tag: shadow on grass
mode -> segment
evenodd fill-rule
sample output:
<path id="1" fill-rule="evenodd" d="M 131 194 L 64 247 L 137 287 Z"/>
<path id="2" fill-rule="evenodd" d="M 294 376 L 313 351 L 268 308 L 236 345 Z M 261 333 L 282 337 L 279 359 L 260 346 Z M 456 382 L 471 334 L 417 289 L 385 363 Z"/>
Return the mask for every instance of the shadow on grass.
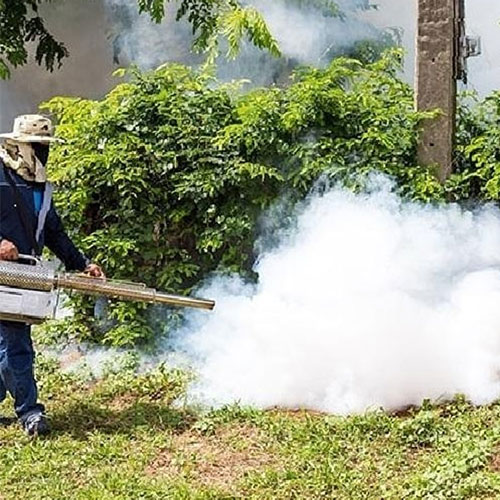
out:
<path id="1" fill-rule="evenodd" d="M 12 417 L 6 417 L 0 416 L 0 428 L 7 427 L 8 427 L 16 423 L 17 421 L 17 419 Z"/>
<path id="2" fill-rule="evenodd" d="M 87 434 L 94 431 L 118 434 L 133 434 L 138 427 L 145 427 L 159 431 L 169 430 L 175 433 L 181 433 L 190 427 L 196 419 L 194 414 L 184 409 L 176 409 L 168 406 L 150 402 L 136 402 L 122 409 L 112 409 L 90 402 L 79 402 L 67 407 L 62 411 L 56 411 L 50 415 L 50 420 L 53 431 L 51 435 L 55 437 L 62 434 L 68 434 L 77 439 L 85 439 Z"/>

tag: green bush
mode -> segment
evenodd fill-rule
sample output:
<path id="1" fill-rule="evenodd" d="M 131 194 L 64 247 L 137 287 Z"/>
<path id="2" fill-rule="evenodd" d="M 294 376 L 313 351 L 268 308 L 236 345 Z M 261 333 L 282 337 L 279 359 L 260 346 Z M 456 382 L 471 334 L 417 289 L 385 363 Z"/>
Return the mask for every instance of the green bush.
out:
<path id="1" fill-rule="evenodd" d="M 170 65 L 150 74 L 130 73 L 131 81 L 118 86 L 101 102 L 61 98 L 54 99 L 46 106 L 59 118 L 59 133 L 67 142 L 54 150 L 50 175 L 59 187 L 57 203 L 67 226 L 72 229 L 80 246 L 106 269 L 113 278 L 139 280 L 167 291 L 189 293 L 199 280 L 215 269 L 230 271 L 249 270 L 255 220 L 263 207 L 276 197 L 281 176 L 275 167 L 247 162 L 233 146 L 222 147 L 214 140 L 234 119 L 234 107 L 229 88 L 215 88 L 207 78 L 181 66 Z M 118 303 L 109 306 L 108 315 L 117 325 L 105 337 L 110 344 L 125 345 L 149 336 L 142 305 Z M 72 301 L 78 321 L 93 316 L 89 299 L 75 297 Z M 97 340 L 104 335 L 95 331 Z"/>
<path id="2" fill-rule="evenodd" d="M 433 113 L 424 114 L 415 112 L 412 89 L 396 77 L 402 58 L 401 50 L 390 50 L 376 63 L 365 65 L 355 59 L 337 58 L 325 70 L 306 68 L 295 72 L 293 84 L 286 89 L 263 89 L 252 92 L 236 101 L 236 122 L 226 127 L 218 143 L 225 147 L 236 145 L 241 156 L 252 162 L 274 166 L 284 176 L 283 187 L 302 198 L 321 176 L 355 186 L 371 171 L 381 171 L 396 178 L 404 194 L 414 199 L 433 200 L 441 198 L 444 192 L 432 172 L 417 166 L 415 156 L 421 119 L 433 117 Z"/>
<path id="3" fill-rule="evenodd" d="M 476 200 L 497 201 L 500 197 L 500 92 L 495 92 L 480 102 L 475 93 L 465 93 L 459 107 L 457 130 L 457 141 L 454 173 L 447 182 L 445 186 L 449 199 L 454 200 Z"/>
<path id="4" fill-rule="evenodd" d="M 367 174 L 376 170 L 395 178 L 402 194 L 412 199 L 428 201 L 445 199 L 446 191 L 430 170 L 416 165 L 415 154 L 420 122 L 434 115 L 414 112 L 412 90 L 396 76 L 402 53 L 391 49 L 377 63 L 363 64 L 356 59 L 336 58 L 327 69 L 299 69 L 287 88 L 256 89 L 243 96 L 235 85 L 221 85 L 203 73 L 178 65 L 166 65 L 146 75 L 136 70 L 128 71 L 128 81 L 118 86 L 100 102 L 57 97 L 44 106 L 59 119 L 58 134 L 67 141 L 55 149 L 50 166 L 51 176 L 59 188 L 56 201 L 65 221 L 82 248 L 114 278 L 139 280 L 173 293 L 188 293 L 211 272 L 237 272 L 252 278 L 253 250 L 257 220 L 264 210 L 284 194 L 292 201 L 302 199 L 320 178 L 359 188 Z M 76 324 L 85 323 L 86 329 L 70 328 L 74 332 L 85 331 L 85 337 L 115 345 L 128 345 L 147 340 L 152 332 L 145 305 L 115 302 L 108 306 L 105 321 L 94 319 L 91 299 L 72 297 Z"/>

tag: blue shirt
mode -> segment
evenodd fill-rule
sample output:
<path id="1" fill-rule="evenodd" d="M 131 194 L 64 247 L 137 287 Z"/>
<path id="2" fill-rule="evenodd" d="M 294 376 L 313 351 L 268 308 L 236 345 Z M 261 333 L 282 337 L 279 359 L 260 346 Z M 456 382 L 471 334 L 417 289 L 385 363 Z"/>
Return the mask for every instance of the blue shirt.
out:
<path id="1" fill-rule="evenodd" d="M 35 212 L 37 216 L 38 216 L 41 210 L 42 204 L 43 206 L 44 191 L 44 187 L 37 187 L 39 186 L 33 188 L 33 197 Z"/>

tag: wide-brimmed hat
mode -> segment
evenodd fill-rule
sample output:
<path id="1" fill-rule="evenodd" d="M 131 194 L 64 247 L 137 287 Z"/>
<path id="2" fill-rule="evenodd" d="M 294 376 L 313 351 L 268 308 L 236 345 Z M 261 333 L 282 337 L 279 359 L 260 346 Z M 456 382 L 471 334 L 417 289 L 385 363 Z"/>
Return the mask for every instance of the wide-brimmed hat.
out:
<path id="1" fill-rule="evenodd" d="M 9 139 L 13 141 L 24 143 L 33 143 L 31 142 L 45 143 L 60 142 L 61 140 L 53 136 L 54 128 L 51 120 L 48 118 L 41 115 L 20 115 L 14 121 L 14 126 L 12 132 L 0 134 L 0 138 Z"/>

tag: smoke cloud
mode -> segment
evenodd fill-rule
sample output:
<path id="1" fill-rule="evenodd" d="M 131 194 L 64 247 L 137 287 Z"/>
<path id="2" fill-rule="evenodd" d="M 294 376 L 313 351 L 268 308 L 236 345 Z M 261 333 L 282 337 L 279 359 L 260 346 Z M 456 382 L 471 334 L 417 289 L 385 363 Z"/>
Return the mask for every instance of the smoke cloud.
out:
<path id="1" fill-rule="evenodd" d="M 202 294 L 218 299 L 214 315 L 195 314 L 176 338 L 177 351 L 187 354 L 200 378 L 192 390 L 192 396 L 209 404 L 242 403 L 264 408 L 273 407 L 305 408 L 344 414 L 382 407 L 389 410 L 421 403 L 424 399 L 441 400 L 462 392 L 476 404 L 488 403 L 500 397 L 500 213 L 493 205 L 468 212 L 455 205 L 437 207 L 404 202 L 392 192 L 390 183 L 384 178 L 376 178 L 369 193 L 356 195 L 338 188 L 311 197 L 298 215 L 296 226 L 283 233 L 280 244 L 260 256 L 256 268 L 260 278 L 257 285 L 249 286 L 237 279 L 216 279 Z"/>
<path id="2" fill-rule="evenodd" d="M 193 55 L 190 49 L 193 39 L 191 27 L 185 20 L 175 21 L 177 5 L 173 3 L 166 6 L 166 16 L 162 23 L 156 23 L 146 14 L 139 14 L 138 4 L 137 0 L 103 0 L 110 26 L 114 60 L 117 65 L 128 65 L 132 63 L 146 70 L 152 69 L 164 63 L 173 61 L 194 64 L 200 59 Z"/>
<path id="3" fill-rule="evenodd" d="M 416 44 L 415 40 L 417 21 L 417 0 L 376 0 L 377 9 L 367 11 L 363 15 L 364 19 L 380 29 L 398 29 L 401 34 L 401 45 L 405 48 L 406 54 L 403 77 L 408 83 L 413 84 L 415 70 Z"/>
<path id="4" fill-rule="evenodd" d="M 251 0 L 250 4 L 262 14 L 272 34 L 278 41 L 283 57 L 277 59 L 245 42 L 239 55 L 233 62 L 221 56 L 217 62 L 218 77 L 222 80 L 247 79 L 255 86 L 266 86 L 274 84 L 287 84 L 292 70 L 298 65 L 326 66 L 336 55 L 347 52 L 357 42 L 369 40 L 380 40 L 381 31 L 364 17 L 358 6 L 359 0 L 344 0 L 339 3 L 345 16 L 342 18 L 323 15 L 321 11 L 312 7 L 306 2 L 292 2 L 285 0 L 276 0 L 272 2 L 261 0 Z"/>
<path id="5" fill-rule="evenodd" d="M 172 61 L 193 65 L 197 64 L 203 59 L 191 52 L 193 37 L 190 25 L 184 20 L 180 22 L 175 21 L 176 3 L 168 4 L 165 21 L 157 25 L 146 15 L 139 15 L 137 0 L 68 0 L 42 6 L 42 14 L 51 32 L 66 44 L 70 52 L 70 58 L 65 60 L 62 69 L 49 73 L 31 61 L 27 66 L 13 70 L 13 77 L 10 81 L 0 82 L 0 128 L 8 131 L 16 114 L 35 112 L 39 103 L 57 95 L 77 96 L 87 98 L 100 98 L 118 82 L 111 75 L 115 68 L 135 64 L 144 69 L 151 69 L 163 63 Z M 285 60 L 279 61 L 252 47 L 246 46 L 241 57 L 235 61 L 219 60 L 219 75 L 221 79 L 250 78 L 256 86 L 286 81 L 290 71 L 289 60 L 300 63 L 321 64 L 324 51 L 337 43 L 347 45 L 360 38 L 374 36 L 376 30 L 365 21 L 353 14 L 345 22 L 325 17 L 308 9 L 285 6 L 284 1 L 264 2 L 256 0 L 255 4 L 262 10 L 272 29 L 282 44 Z M 346 0 L 345 7 L 349 7 L 355 0 Z"/>
<path id="6" fill-rule="evenodd" d="M 329 60 L 324 55 L 330 51 L 335 52 L 336 47 L 347 47 L 360 40 L 375 39 L 379 36 L 379 31 L 370 23 L 362 19 L 356 7 L 357 1 L 344 1 L 341 6 L 347 16 L 343 19 L 335 17 L 326 17 L 317 10 L 310 8 L 305 8 L 300 3 L 300 7 L 283 1 L 270 2 L 262 0 L 253 0 L 253 5 L 262 13 L 272 33 L 276 37 L 285 56 L 293 59 L 302 64 L 322 65 Z"/>
<path id="7" fill-rule="evenodd" d="M 224 81 L 244 78 L 249 80 L 255 85 L 266 85 L 285 82 L 290 74 L 291 68 L 297 64 L 310 64 L 318 66 L 326 64 L 339 48 L 349 47 L 359 40 L 376 39 L 380 34 L 379 30 L 361 17 L 356 6 L 358 0 L 343 0 L 342 7 L 347 15 L 344 20 L 334 17 L 328 17 L 304 3 L 296 4 L 282 0 L 269 1 L 253 0 L 248 3 L 257 8 L 263 15 L 272 33 L 278 39 L 284 58 L 280 61 L 249 43 L 243 43 L 242 51 L 237 59 L 228 61 L 226 57 L 220 57 L 217 63 L 218 77 Z M 184 19 L 177 23 L 175 19 L 177 5 L 173 4 L 168 6 L 166 18 L 161 24 L 155 24 L 145 15 L 138 15 L 137 0 L 105 0 L 106 8 L 113 25 L 113 30 L 117 35 L 114 39 L 113 44 L 116 62 L 132 62 L 144 69 L 151 69 L 165 62 L 176 61 L 191 65 L 198 65 L 203 59 L 190 51 L 193 40 L 192 28 Z"/>
<path id="8" fill-rule="evenodd" d="M 323 16 L 319 11 L 309 7 L 303 2 L 252 0 L 248 3 L 256 7 L 264 16 L 273 34 L 278 40 L 286 59 L 300 64 L 323 65 L 340 49 L 348 47 L 360 40 L 378 39 L 381 30 L 397 30 L 401 35 L 401 43 L 408 53 L 405 62 L 404 77 L 409 83 L 413 83 L 415 68 L 415 40 L 417 17 L 417 0 L 373 0 L 369 3 L 378 8 L 361 11 L 357 8 L 362 1 L 356 0 L 336 0 L 347 15 L 344 20 Z M 122 60 L 133 62 L 144 68 L 149 69 L 167 61 L 176 61 L 194 64 L 199 60 L 188 51 L 192 41 L 189 24 L 175 22 L 175 4 L 169 7 L 166 21 L 160 25 L 153 24 L 147 16 L 139 16 L 136 0 L 104 0 L 113 31 L 119 35 L 114 41 L 114 51 Z M 466 0 L 467 33 L 481 37 L 483 42 L 483 55 L 469 60 L 469 88 L 477 89 L 482 96 L 500 87 L 500 67 L 496 62 L 500 56 L 500 3 L 495 0 Z M 247 48 L 236 62 L 219 61 L 219 72 L 222 79 L 249 78 L 258 85 L 282 82 L 288 66 L 272 59 L 255 49 Z"/>

